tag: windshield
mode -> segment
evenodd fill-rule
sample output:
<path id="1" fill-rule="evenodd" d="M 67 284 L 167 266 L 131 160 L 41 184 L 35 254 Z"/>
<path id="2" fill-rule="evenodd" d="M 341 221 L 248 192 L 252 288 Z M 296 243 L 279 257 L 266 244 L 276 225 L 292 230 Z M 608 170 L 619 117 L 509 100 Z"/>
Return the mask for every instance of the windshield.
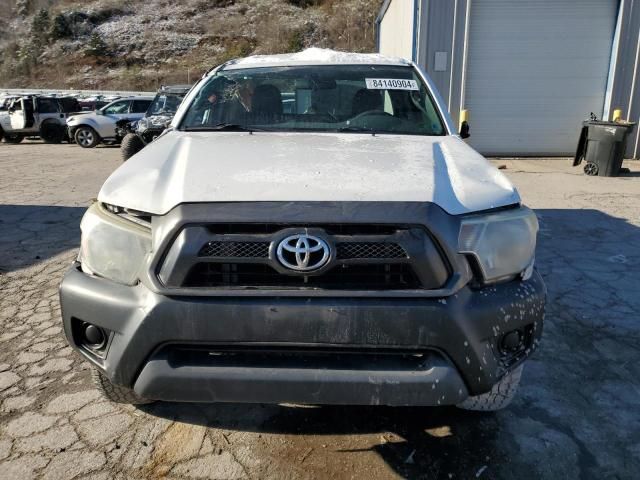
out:
<path id="1" fill-rule="evenodd" d="M 159 94 L 158 93 L 149 107 L 146 114 L 147 116 L 163 114 L 164 113 L 175 114 L 185 94 Z"/>
<path id="2" fill-rule="evenodd" d="M 377 65 L 329 65 L 317 66 L 252 68 L 219 71 L 203 86 L 190 106 L 180 128 L 186 130 L 217 130 L 224 126 L 252 130 L 356 132 L 433 135 L 445 135 L 445 128 L 425 85 L 412 67 Z"/>
<path id="3" fill-rule="evenodd" d="M 102 113 L 106 115 L 124 114 L 128 112 L 130 102 L 127 100 L 123 101 L 117 101 L 112 103 L 108 105 L 102 109 Z"/>

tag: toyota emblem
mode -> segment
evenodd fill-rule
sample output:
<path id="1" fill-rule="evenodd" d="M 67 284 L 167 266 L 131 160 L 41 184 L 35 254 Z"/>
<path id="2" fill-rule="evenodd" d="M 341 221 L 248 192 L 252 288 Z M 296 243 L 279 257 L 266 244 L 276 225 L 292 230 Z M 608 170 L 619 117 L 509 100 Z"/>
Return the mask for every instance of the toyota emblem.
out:
<path id="1" fill-rule="evenodd" d="M 286 237 L 279 243 L 276 251 L 279 262 L 287 268 L 301 272 L 306 272 L 316 270 L 326 265 L 330 258 L 330 249 L 328 244 L 323 240 L 315 236 L 304 234 L 297 234 Z"/>

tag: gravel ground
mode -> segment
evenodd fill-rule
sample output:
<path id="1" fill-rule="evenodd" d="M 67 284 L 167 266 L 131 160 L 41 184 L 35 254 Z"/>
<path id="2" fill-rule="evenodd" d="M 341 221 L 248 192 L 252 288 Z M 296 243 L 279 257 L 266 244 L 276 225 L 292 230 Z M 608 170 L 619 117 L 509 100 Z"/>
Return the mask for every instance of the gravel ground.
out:
<path id="1" fill-rule="evenodd" d="M 640 472 L 640 166 L 629 161 L 632 173 L 623 178 L 590 178 L 571 168 L 567 159 L 496 160 L 519 188 L 526 203 L 537 210 L 541 225 L 537 262 L 549 289 L 549 307 L 542 346 L 525 368 L 522 388 L 511 407 L 496 414 L 469 413 L 450 408 L 353 408 L 215 404 L 201 405 L 162 403 L 141 408 L 115 405 L 102 401 L 92 386 L 87 365 L 66 344 L 61 328 L 57 285 L 76 252 L 79 241 L 79 220 L 107 175 L 119 165 L 119 150 L 107 146 L 87 151 L 72 145 L 47 145 L 29 141 L 19 145 L 0 144 L 0 479 L 251 478 L 455 478 L 632 479 Z"/>

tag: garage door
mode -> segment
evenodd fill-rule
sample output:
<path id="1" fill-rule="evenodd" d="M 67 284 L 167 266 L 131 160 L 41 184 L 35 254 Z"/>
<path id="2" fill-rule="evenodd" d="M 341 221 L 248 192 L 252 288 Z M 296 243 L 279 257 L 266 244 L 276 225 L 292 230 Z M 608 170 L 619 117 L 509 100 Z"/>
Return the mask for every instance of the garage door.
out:
<path id="1" fill-rule="evenodd" d="M 602 114 L 618 6 L 618 0 L 471 0 L 470 28 L 468 40 L 468 57 L 464 103 L 470 114 L 471 136 L 470 143 L 482 153 L 510 155 L 551 155 L 572 154 L 575 150 L 580 122 L 594 112 L 600 118 Z"/>

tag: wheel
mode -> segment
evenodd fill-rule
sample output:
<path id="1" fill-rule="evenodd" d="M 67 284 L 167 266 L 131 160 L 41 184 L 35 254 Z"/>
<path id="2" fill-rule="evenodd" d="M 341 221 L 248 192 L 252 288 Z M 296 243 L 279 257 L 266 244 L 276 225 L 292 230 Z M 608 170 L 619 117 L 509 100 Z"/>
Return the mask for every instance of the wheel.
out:
<path id="1" fill-rule="evenodd" d="M 464 410 L 483 411 L 496 411 L 505 408 L 510 404 L 514 397 L 519 385 L 523 369 L 523 365 L 521 365 L 506 375 L 497 383 L 493 387 L 490 391 L 480 395 L 469 397 L 456 406 Z"/>
<path id="2" fill-rule="evenodd" d="M 585 174 L 590 176 L 594 176 L 598 175 L 598 173 L 599 169 L 597 164 L 592 162 L 589 162 L 585 164 L 584 168 L 584 172 Z"/>
<path id="3" fill-rule="evenodd" d="M 62 142 L 65 137 L 65 128 L 61 125 L 55 122 L 49 121 L 41 125 L 40 132 L 40 136 L 45 143 L 57 144 Z"/>
<path id="4" fill-rule="evenodd" d="M 137 395 L 134 390 L 111 383 L 106 376 L 96 369 L 92 367 L 91 371 L 92 379 L 94 384 L 104 398 L 116 403 L 121 403 L 137 405 L 153 403 L 153 401 L 148 399 L 143 398 Z"/>
<path id="5" fill-rule="evenodd" d="M 96 147 L 99 142 L 99 137 L 97 133 L 90 127 L 84 126 L 80 126 L 75 132 L 74 137 L 77 144 L 84 148 L 92 148 Z"/>
<path id="6" fill-rule="evenodd" d="M 144 148 L 145 144 L 144 143 L 137 134 L 129 133 L 121 140 L 121 156 L 123 161 L 127 160 Z"/>
<path id="7" fill-rule="evenodd" d="M 23 140 L 24 138 L 25 137 L 19 134 L 10 134 L 5 132 L 4 135 L 4 140 L 6 143 L 17 144 L 21 143 Z"/>

